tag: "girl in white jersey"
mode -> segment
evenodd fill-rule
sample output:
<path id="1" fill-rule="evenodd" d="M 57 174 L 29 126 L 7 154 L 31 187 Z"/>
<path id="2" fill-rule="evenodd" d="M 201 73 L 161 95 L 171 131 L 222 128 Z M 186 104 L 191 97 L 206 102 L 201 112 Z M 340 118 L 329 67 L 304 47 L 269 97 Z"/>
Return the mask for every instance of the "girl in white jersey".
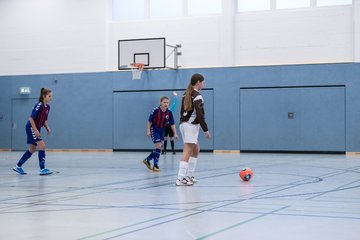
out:
<path id="1" fill-rule="evenodd" d="M 201 74 L 194 74 L 191 78 L 190 82 L 182 98 L 182 103 L 180 117 L 180 129 L 184 143 L 182 157 L 179 166 L 178 176 L 176 182 L 176 186 L 192 186 L 197 181 L 194 176 L 198 155 L 200 151 L 200 147 L 198 141 L 198 137 L 200 126 L 204 132 L 206 138 L 209 139 L 211 136 L 206 123 L 205 120 L 204 101 L 200 91 L 204 86 L 205 83 L 204 78 Z"/>

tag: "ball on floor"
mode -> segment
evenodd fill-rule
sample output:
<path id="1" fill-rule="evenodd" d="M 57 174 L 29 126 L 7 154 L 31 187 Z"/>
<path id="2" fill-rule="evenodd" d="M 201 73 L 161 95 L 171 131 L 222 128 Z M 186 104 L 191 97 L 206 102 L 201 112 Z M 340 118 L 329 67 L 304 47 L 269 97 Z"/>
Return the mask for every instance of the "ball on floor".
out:
<path id="1" fill-rule="evenodd" d="M 253 174 L 252 170 L 250 168 L 246 167 L 245 167 L 244 168 L 240 170 L 239 174 L 241 179 L 244 181 L 248 181 L 252 178 Z"/>

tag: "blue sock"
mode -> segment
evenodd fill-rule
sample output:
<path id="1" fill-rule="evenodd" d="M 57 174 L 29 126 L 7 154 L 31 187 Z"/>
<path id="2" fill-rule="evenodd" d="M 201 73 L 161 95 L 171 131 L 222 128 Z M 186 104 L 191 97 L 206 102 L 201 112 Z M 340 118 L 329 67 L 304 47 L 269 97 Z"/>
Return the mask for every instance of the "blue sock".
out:
<path id="1" fill-rule="evenodd" d="M 159 157 L 160 159 L 160 154 L 161 150 L 159 149 L 155 149 L 154 153 L 153 151 L 154 159 L 154 165 L 158 165 Z"/>
<path id="2" fill-rule="evenodd" d="M 154 152 L 155 151 L 152 151 L 146 159 L 149 163 L 153 158 Z"/>
<path id="3" fill-rule="evenodd" d="M 44 169 L 45 167 L 45 152 L 44 150 L 40 150 L 38 151 L 39 163 L 40 169 Z"/>
<path id="4" fill-rule="evenodd" d="M 18 160 L 17 166 L 20 167 L 32 156 L 32 154 L 28 149 L 23 155 L 19 161 Z"/>

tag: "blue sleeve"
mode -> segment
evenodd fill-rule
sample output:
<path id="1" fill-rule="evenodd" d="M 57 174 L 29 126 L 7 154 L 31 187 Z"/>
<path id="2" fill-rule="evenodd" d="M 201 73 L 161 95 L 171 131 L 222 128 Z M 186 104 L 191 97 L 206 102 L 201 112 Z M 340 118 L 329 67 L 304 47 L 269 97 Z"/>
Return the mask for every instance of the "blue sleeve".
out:
<path id="1" fill-rule="evenodd" d="M 169 109 L 172 113 L 175 109 L 177 105 L 178 97 L 179 96 L 175 96 L 173 100 L 173 103 Z"/>
<path id="2" fill-rule="evenodd" d="M 153 121 L 154 117 L 154 113 L 155 109 L 153 109 L 149 116 L 148 120 L 151 124 Z"/>
<path id="3" fill-rule="evenodd" d="M 170 115 L 169 117 L 169 121 L 168 121 L 170 125 L 174 125 L 175 124 L 173 115 L 171 111 L 169 111 Z"/>
<path id="4" fill-rule="evenodd" d="M 34 107 L 30 116 L 31 117 L 35 120 L 38 114 L 41 110 L 42 105 L 39 101 L 39 103 L 37 103 Z"/>

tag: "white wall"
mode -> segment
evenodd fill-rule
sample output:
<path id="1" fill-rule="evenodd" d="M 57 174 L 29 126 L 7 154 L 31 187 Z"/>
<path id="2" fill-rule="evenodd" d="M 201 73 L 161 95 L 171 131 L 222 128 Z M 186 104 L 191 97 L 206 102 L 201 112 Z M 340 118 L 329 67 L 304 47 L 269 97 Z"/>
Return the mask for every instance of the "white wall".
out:
<path id="1" fill-rule="evenodd" d="M 127 22 L 111 22 L 111 0 L 0 0 L 0 75 L 9 75 L 50 73 L 116 71 L 118 67 L 118 39 L 165 37 L 169 44 L 182 43 L 182 55 L 179 59 L 179 64 L 183 67 L 207 67 L 249 65 L 264 65 L 310 63 L 352 62 L 360 60 L 359 34 L 360 19 L 359 14 L 359 0 L 354 0 L 354 6 L 343 6 L 235 14 L 234 0 L 224 0 L 223 15 L 177 18 Z"/>
<path id="2" fill-rule="evenodd" d="M 348 6 L 334 7 L 305 9 L 250 13 L 246 14 L 238 14 L 236 18 L 236 42 L 235 57 L 236 65 L 257 65 L 280 64 L 317 63 L 350 62 L 354 60 L 354 49 L 353 28 L 352 7 Z"/>
<path id="3" fill-rule="evenodd" d="M 0 75 L 10 75 L 44 73 L 77 72 L 85 72 L 104 71 L 106 67 L 106 6 L 103 0 L 0 0 Z"/>
<path id="4" fill-rule="evenodd" d="M 354 0 L 353 6 L 354 10 L 353 9 L 354 29 L 354 61 L 356 62 L 360 62 L 360 0 Z"/>
<path id="5" fill-rule="evenodd" d="M 156 37 L 166 37 L 168 43 L 179 43 L 183 45 L 180 63 L 183 67 L 193 67 L 203 66 L 207 67 L 226 66 L 253 65 L 299 64 L 314 63 L 352 62 L 355 58 L 354 22 L 360 22 L 359 18 L 354 20 L 352 6 L 339 6 L 333 7 L 270 11 L 252 12 L 231 15 L 231 10 L 226 9 L 224 15 L 203 17 L 196 17 L 180 19 L 151 20 L 139 22 L 117 23 L 111 23 L 109 50 L 110 54 L 110 60 L 109 70 L 116 70 L 117 40 L 124 39 Z"/>

